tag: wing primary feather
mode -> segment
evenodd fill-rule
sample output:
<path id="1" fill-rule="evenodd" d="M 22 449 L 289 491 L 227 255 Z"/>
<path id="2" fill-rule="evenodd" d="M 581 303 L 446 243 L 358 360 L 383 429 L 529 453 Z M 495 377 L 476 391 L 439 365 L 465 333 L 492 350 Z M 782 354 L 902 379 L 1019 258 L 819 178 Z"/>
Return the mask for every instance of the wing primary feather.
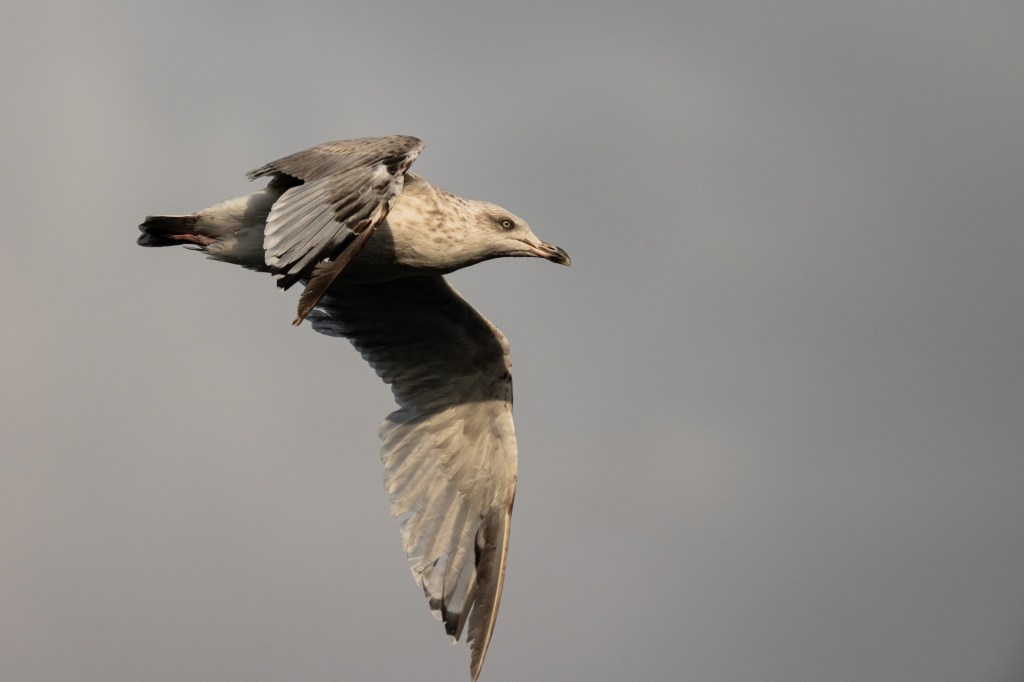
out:
<path id="1" fill-rule="evenodd" d="M 477 602 L 470 617 L 469 641 L 471 649 L 471 660 L 470 671 L 473 682 L 477 681 L 492 637 L 502 593 L 510 531 L 510 521 L 514 500 L 514 487 L 511 498 L 505 510 L 497 510 L 493 516 L 501 514 L 496 527 L 493 522 L 487 523 L 481 530 L 483 543 L 477 567 L 478 578 L 477 583 L 488 591 Z"/>
<path id="2" fill-rule="evenodd" d="M 327 260 L 319 262 L 313 269 L 312 275 L 301 296 L 297 311 L 297 315 L 292 324 L 297 327 L 318 303 L 351 260 L 360 252 L 366 241 L 374 231 L 375 226 L 371 225 L 364 229 L 352 243 L 333 261 Z"/>

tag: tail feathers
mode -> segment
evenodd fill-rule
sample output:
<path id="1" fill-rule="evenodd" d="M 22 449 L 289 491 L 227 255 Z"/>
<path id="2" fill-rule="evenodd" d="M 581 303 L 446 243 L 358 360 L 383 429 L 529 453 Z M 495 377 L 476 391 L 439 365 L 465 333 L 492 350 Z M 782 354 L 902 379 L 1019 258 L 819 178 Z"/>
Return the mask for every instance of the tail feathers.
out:
<path id="1" fill-rule="evenodd" d="M 214 241 L 210 236 L 198 234 L 196 230 L 198 214 L 176 216 L 148 216 L 139 228 L 142 233 L 136 242 L 141 246 L 156 247 L 190 244 L 204 247 Z"/>

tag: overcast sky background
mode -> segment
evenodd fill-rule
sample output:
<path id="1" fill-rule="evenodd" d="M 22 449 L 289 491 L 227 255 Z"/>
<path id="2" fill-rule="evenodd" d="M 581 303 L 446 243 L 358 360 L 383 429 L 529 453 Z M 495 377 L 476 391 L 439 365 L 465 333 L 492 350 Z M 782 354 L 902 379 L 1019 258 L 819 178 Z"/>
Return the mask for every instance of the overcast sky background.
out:
<path id="1" fill-rule="evenodd" d="M 392 407 L 390 394 L 347 343 L 290 326 L 297 293 L 277 294 L 271 279 L 175 249 L 138 249 L 136 225 L 149 213 L 186 213 L 253 190 L 245 171 L 326 139 L 410 133 L 428 143 L 414 169 L 454 193 L 501 203 L 574 257 L 572 269 L 519 259 L 486 263 L 452 277 L 465 296 L 508 334 L 513 348 L 520 469 L 506 590 L 483 680 L 679 680 L 703 682 L 1018 681 L 1024 677 L 1024 5 L 1016 2 L 524 2 L 495 6 L 466 2 L 115 2 L 15 3 L 0 26 L 3 237 L 0 343 L 0 678 L 7 680 L 468 680 L 466 647 L 451 648 L 410 576 L 384 490 L 375 428 Z"/>

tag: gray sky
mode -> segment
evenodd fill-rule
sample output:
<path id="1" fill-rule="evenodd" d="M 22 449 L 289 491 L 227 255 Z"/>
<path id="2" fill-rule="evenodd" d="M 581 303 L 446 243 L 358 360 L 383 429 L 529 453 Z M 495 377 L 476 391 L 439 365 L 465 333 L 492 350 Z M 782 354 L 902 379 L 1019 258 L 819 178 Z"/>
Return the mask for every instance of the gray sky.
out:
<path id="1" fill-rule="evenodd" d="M 189 212 L 249 191 L 245 170 L 328 139 L 394 133 L 416 134 L 428 144 L 414 169 L 457 194 L 502 203 L 574 257 L 571 270 L 519 259 L 483 264 L 453 277 L 458 288 L 511 337 L 515 367 L 520 475 L 505 596 L 483 679 L 740 682 L 905 680 L 1010 682 L 1024 678 L 1024 130 L 1024 4 L 1004 2 L 655 2 L 608 5 L 524 1 L 493 8 L 477 3 L 18 3 L 0 26 L 5 237 L 0 298 L 6 321 L 0 348 L 0 676 L 5 680 L 467 680 L 468 650 L 449 648 L 408 571 L 382 486 L 375 427 L 392 408 L 389 392 L 346 343 L 289 326 L 297 295 L 276 293 L 271 280 L 176 249 L 139 250 L 136 226 L 146 214 Z"/>

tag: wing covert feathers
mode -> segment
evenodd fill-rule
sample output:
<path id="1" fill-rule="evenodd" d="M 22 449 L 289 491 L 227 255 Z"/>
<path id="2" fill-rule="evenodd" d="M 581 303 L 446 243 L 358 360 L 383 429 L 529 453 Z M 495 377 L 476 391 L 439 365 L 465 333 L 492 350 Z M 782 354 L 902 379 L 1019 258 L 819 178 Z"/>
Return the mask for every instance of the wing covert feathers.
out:
<path id="1" fill-rule="evenodd" d="M 264 237 L 267 265 L 278 280 L 278 286 L 286 289 L 301 279 L 309 279 L 300 301 L 296 324 L 300 322 L 363 246 L 375 227 L 384 219 L 402 190 L 405 174 L 424 146 L 421 141 L 408 135 L 328 142 L 279 159 L 248 173 L 250 179 L 271 175 L 271 184 L 288 188 L 274 204 L 268 217 Z"/>

